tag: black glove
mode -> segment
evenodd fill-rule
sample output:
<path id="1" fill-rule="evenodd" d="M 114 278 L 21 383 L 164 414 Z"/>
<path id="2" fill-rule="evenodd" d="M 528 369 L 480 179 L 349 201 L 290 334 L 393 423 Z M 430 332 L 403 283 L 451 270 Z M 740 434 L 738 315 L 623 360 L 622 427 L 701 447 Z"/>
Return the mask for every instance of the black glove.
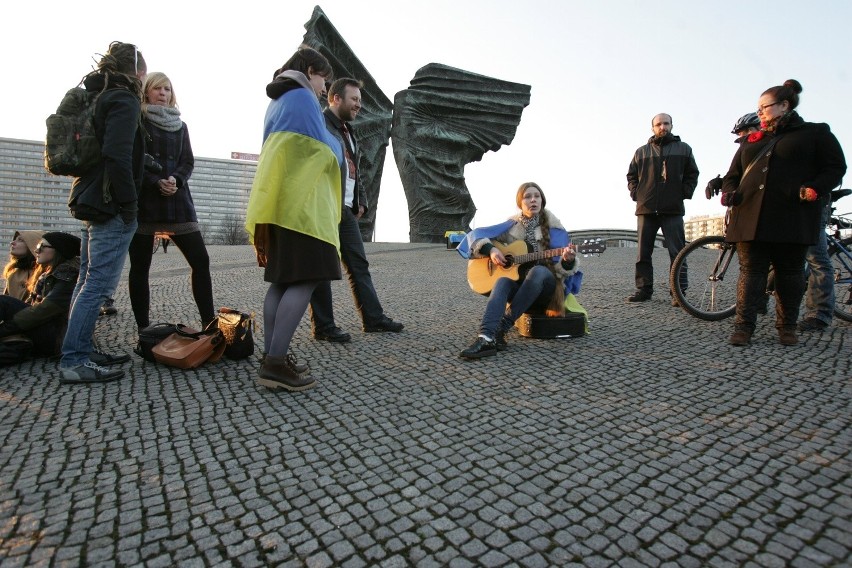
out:
<path id="1" fill-rule="evenodd" d="M 126 225 L 131 223 L 137 219 L 138 209 L 137 201 L 126 203 L 121 205 L 119 214 Z"/>
<path id="2" fill-rule="evenodd" d="M 721 192 L 723 181 L 719 174 L 717 176 L 709 181 L 705 189 L 705 195 L 708 200 Z"/>
<path id="3" fill-rule="evenodd" d="M 727 193 L 723 193 L 721 198 L 721 202 L 723 206 L 730 207 L 737 206 L 741 204 L 743 200 L 742 195 L 738 192 L 729 192 Z"/>

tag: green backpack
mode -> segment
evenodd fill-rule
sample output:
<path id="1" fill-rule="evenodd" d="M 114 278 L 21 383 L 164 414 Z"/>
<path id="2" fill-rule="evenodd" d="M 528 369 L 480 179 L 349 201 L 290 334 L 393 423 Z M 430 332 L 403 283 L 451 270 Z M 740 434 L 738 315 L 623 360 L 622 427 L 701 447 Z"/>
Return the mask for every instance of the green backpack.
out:
<path id="1" fill-rule="evenodd" d="M 44 154 L 44 166 L 51 174 L 80 177 L 92 170 L 101 160 L 101 145 L 95 134 L 94 117 L 97 101 L 102 91 L 91 92 L 80 86 L 68 90 L 54 114 L 50 115 L 46 121 L 47 130 Z"/>

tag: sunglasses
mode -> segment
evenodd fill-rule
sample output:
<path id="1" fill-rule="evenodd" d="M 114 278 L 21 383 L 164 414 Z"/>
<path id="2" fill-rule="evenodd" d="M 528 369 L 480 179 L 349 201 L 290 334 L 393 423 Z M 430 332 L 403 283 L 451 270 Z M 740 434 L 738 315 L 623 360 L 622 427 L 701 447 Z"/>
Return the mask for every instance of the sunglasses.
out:
<path id="1" fill-rule="evenodd" d="M 36 255 L 37 254 L 41 253 L 43 249 L 54 249 L 55 247 L 48 244 L 40 243 L 35 247 L 35 248 Z"/>

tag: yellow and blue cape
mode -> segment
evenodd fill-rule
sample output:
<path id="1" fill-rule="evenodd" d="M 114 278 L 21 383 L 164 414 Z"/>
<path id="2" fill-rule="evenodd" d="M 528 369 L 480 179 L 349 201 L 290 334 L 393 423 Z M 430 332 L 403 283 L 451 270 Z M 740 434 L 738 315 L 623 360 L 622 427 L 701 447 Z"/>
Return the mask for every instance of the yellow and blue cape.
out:
<path id="1" fill-rule="evenodd" d="M 339 233 L 338 228 L 342 208 L 341 165 L 344 159 L 341 144 L 327 129 L 317 98 L 309 89 L 300 87 L 291 90 L 269 103 L 264 122 L 264 140 L 247 208 L 245 227 L 251 242 L 255 244 L 255 226 L 261 224 L 274 224 L 315 238 L 334 245 L 339 250 Z"/>

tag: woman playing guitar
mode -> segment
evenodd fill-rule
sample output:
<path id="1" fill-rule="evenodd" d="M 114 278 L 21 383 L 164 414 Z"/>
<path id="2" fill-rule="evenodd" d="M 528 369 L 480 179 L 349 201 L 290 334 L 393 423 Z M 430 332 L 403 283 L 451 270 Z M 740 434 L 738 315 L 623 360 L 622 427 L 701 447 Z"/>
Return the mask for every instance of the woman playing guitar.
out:
<path id="1" fill-rule="evenodd" d="M 568 235 L 560 221 L 545 208 L 547 198 L 536 183 L 528 182 L 521 185 L 516 194 L 516 203 L 521 212 L 500 225 L 474 230 L 459 247 L 460 253 L 482 261 L 485 270 L 491 273 L 500 273 L 498 267 L 507 267 L 513 264 L 514 254 L 505 254 L 504 250 L 515 251 L 520 243 L 521 252 L 530 252 L 535 262 L 520 265 L 518 270 L 496 278 L 482 319 L 478 339 L 459 355 L 464 358 L 475 359 L 493 355 L 506 348 L 505 333 L 523 313 L 533 308 L 544 310 L 551 306 L 561 314 L 566 285 L 569 291 L 576 292 L 581 275 L 577 272 L 578 262 L 574 245 L 568 242 Z M 472 281 L 470 286 L 477 290 Z"/>

